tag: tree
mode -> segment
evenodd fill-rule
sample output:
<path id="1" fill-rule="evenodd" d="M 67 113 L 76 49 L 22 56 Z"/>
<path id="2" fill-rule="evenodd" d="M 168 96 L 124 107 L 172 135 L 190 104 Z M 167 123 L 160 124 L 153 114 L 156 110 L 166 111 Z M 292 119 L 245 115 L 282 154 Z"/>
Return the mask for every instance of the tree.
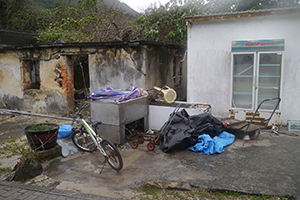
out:
<path id="1" fill-rule="evenodd" d="M 26 5 L 26 4 L 25 0 L 0 0 L 0 28 L 7 28 L 8 25 L 14 14 L 18 12 L 22 7 Z"/>
<path id="2" fill-rule="evenodd" d="M 140 18 L 134 22 L 140 26 L 139 31 L 140 35 L 144 37 L 149 40 L 153 40 L 159 42 L 179 44 L 185 44 L 186 40 L 187 27 L 184 22 L 184 17 L 193 15 L 197 15 L 203 13 L 204 0 L 172 0 L 164 5 L 151 4 L 145 11 L 143 15 L 139 17 Z"/>
<path id="3" fill-rule="evenodd" d="M 48 10 L 43 10 L 36 7 L 32 7 L 28 5 L 23 6 L 18 12 L 14 13 L 13 18 L 12 16 L 10 20 L 6 27 L 7 29 L 20 30 L 32 31 L 34 32 L 41 29 L 44 29 L 51 23 L 52 19 L 51 12 Z"/>
<path id="4" fill-rule="evenodd" d="M 26 4 L 26 0 L 0 0 L 0 28 L 28 30 L 41 32 L 38 41 L 42 42 L 53 42 L 57 40 L 63 40 L 66 42 L 96 42 L 111 41 L 115 39 L 122 40 L 126 40 L 143 39 L 167 43 L 181 44 L 185 45 L 186 41 L 187 28 L 184 22 L 184 17 L 189 16 L 222 13 L 226 13 L 251 10 L 276 8 L 291 7 L 295 7 L 300 5 L 300 0 L 171 0 L 164 5 L 153 3 L 137 19 L 133 19 L 112 4 L 118 0 L 112 1 L 108 4 L 101 0 L 82 0 L 72 1 L 68 0 L 62 1 L 52 10 L 47 10 L 34 7 Z"/>
<path id="5" fill-rule="evenodd" d="M 186 34 L 186 27 L 183 20 L 184 16 L 190 16 L 223 13 L 237 12 L 250 10 L 282 8 L 300 6 L 300 1 L 296 0 L 205 0 L 170 0 L 167 4 L 163 5 L 152 4 L 150 7 L 146 9 L 144 14 L 135 22 L 141 26 L 140 31 L 147 39 L 169 43 L 185 44 Z"/>
<path id="6" fill-rule="evenodd" d="M 223 13 L 241 11 L 253 10 L 266 9 L 274 9 L 292 7 L 299 6 L 300 2 L 297 0 L 208 0 L 207 4 L 206 5 L 207 13 Z"/>
<path id="7" fill-rule="evenodd" d="M 50 24 L 37 38 L 39 42 L 50 43 L 54 42 L 57 40 L 62 40 L 66 42 L 96 42 L 111 41 L 115 39 L 122 39 L 130 25 L 130 21 L 127 15 L 116 8 L 113 8 L 113 5 L 108 5 L 103 3 L 96 0 L 85 0 L 79 2 L 78 6 L 74 7 L 71 7 L 66 4 L 62 4 L 53 11 L 52 14 L 55 19 L 55 22 Z"/>

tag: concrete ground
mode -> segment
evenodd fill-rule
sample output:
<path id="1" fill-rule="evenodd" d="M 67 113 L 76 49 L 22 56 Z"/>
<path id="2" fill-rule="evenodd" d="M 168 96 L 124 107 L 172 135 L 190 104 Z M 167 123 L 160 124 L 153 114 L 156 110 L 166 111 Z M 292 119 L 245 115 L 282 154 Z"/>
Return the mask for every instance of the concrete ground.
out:
<path id="1" fill-rule="evenodd" d="M 204 155 L 186 150 L 167 154 L 162 152 L 158 147 L 153 151 L 148 151 L 146 147 L 146 143 L 140 144 L 137 149 L 133 149 L 129 146 L 125 144 L 119 147 L 124 163 L 123 169 L 119 172 L 114 171 L 107 165 L 101 165 L 104 160 L 103 156 L 96 152 L 91 153 L 81 152 L 65 157 L 59 157 L 44 163 L 44 173 L 30 182 L 34 185 L 55 189 L 55 191 L 66 191 L 83 195 L 101 195 L 102 197 L 111 198 L 129 199 L 134 195 L 131 189 L 138 188 L 144 183 L 149 180 L 161 180 L 187 182 L 193 185 L 201 185 L 216 189 L 240 192 L 251 194 L 258 194 L 300 198 L 300 172 L 299 168 L 300 160 L 300 133 L 294 133 L 286 131 L 282 128 L 279 135 L 272 133 L 261 133 L 258 138 L 247 142 L 242 140 L 236 139 L 234 143 L 226 148 L 225 152 L 221 154 L 209 155 Z M 31 123 L 36 120 L 41 120 L 40 118 L 29 116 L 25 117 L 20 115 L 1 120 L 0 131 L 0 141 L 15 135 L 23 134 L 22 130 L 25 124 Z M 6 166 L 5 160 L 2 156 L 0 163 L 0 169 Z M 15 161 L 11 160 L 9 162 L 13 163 Z M 67 122 L 60 121 L 62 124 Z"/>

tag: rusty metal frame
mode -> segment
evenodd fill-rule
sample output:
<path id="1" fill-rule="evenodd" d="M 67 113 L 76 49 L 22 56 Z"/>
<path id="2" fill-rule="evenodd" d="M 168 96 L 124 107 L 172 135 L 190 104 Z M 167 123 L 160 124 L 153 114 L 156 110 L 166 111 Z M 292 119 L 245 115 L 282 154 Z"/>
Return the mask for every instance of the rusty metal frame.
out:
<path id="1" fill-rule="evenodd" d="M 275 111 L 278 107 L 281 100 L 281 98 L 277 97 L 276 98 L 268 99 L 263 100 L 258 106 L 249 123 L 245 131 L 246 134 L 252 122 L 256 115 L 256 114 L 263 103 L 268 102 L 266 101 L 278 100 L 278 101 L 269 118 L 264 121 L 268 121 L 265 124 L 265 126 L 266 128 L 270 120 L 275 112 Z"/>

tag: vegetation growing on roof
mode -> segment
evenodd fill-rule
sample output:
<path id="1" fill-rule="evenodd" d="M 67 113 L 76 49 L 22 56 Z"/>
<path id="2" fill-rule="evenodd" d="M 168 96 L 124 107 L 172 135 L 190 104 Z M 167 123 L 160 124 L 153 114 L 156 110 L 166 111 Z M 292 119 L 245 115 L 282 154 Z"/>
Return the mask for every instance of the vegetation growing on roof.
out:
<path id="1" fill-rule="evenodd" d="M 127 5 L 116 0 L 79 0 L 75 1 L 63 0 L 57 0 L 53 1 L 47 0 L 42 1 L 34 0 L 0 0 L 0 28 L 5 29 L 39 32 L 38 41 L 42 43 L 52 43 L 58 40 L 62 40 L 66 42 L 103 42 L 115 40 L 122 40 L 124 41 L 140 39 L 166 43 L 181 44 L 185 45 L 187 29 L 183 17 L 190 16 L 245 11 L 250 10 L 295 7 L 300 5 L 299 0 L 193 0 L 171 0 L 164 5 L 153 3 L 142 13 L 138 14 L 132 11 Z"/>

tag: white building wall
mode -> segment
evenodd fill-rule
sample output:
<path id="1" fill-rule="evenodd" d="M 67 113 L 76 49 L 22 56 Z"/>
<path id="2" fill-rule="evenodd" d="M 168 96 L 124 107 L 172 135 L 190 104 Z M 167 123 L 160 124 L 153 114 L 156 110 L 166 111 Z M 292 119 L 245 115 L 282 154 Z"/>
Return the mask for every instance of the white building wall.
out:
<path id="1" fill-rule="evenodd" d="M 212 107 L 212 114 L 217 117 L 228 117 L 228 112 L 230 108 L 231 74 L 231 42 L 241 40 L 285 39 L 285 45 L 282 75 L 281 102 L 280 106 L 281 116 L 281 123 L 286 124 L 287 120 L 294 119 L 300 119 L 300 30 L 300 13 L 291 14 L 272 16 L 253 17 L 237 19 L 219 20 L 200 22 L 193 22 L 188 29 L 188 60 L 187 83 L 187 102 L 194 102 L 209 103 Z"/>

